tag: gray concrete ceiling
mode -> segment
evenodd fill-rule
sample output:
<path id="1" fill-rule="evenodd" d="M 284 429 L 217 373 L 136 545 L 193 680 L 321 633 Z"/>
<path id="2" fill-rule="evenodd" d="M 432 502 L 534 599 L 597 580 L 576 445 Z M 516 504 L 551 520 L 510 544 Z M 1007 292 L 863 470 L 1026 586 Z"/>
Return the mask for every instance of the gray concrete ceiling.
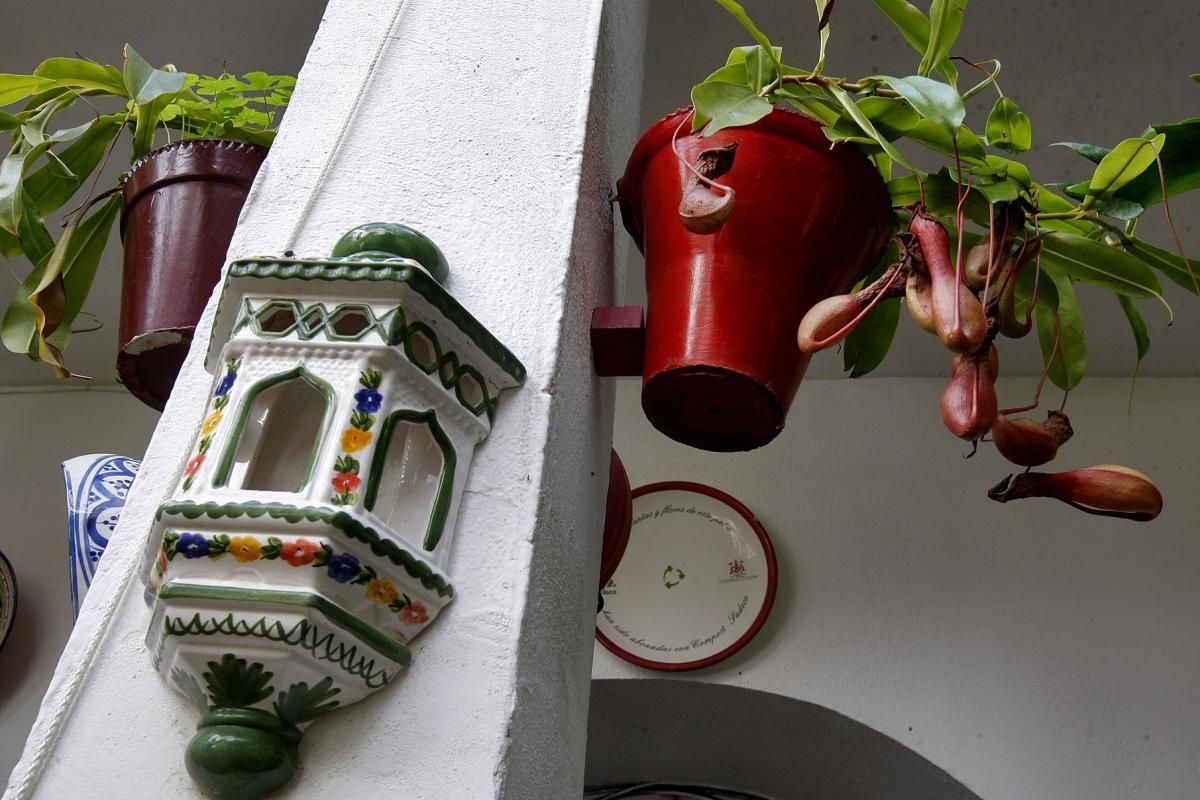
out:
<path id="1" fill-rule="evenodd" d="M 215 0 L 149 3 L 124 0 L 96 3 L 73 0 L 43 0 L 23 5 L 18 13 L 5 14 L 0 34 L 0 73 L 31 72 L 45 57 L 78 55 L 120 66 L 123 46 L 127 41 L 154 64 L 173 63 L 180 69 L 203 73 L 219 73 L 223 65 L 238 74 L 258 69 L 277 74 L 295 74 L 302 64 L 325 7 L 325 0 Z M 114 384 L 122 252 L 115 230 L 101 264 L 87 308 L 105 323 L 100 331 L 75 337 L 67 353 L 69 366 L 103 384 Z M 53 384 L 56 380 L 50 368 L 4 351 L 0 352 L 0 385 Z M 101 181 L 112 181 L 127 164 L 112 163 Z M 13 259 L 7 266 L 23 275 L 30 266 L 22 259 Z M 6 306 L 11 290 L 7 283 L 1 297 Z"/>
<path id="2" fill-rule="evenodd" d="M 1013 0 L 976 0 L 968 6 L 963 32 L 954 52 L 978 61 L 996 57 L 1002 62 L 1001 85 L 1033 120 L 1034 147 L 1027 157 L 1032 170 L 1046 182 L 1086 180 L 1091 171 L 1089 162 L 1049 143 L 1065 140 L 1110 145 L 1141 133 L 1148 124 L 1200 116 L 1200 86 L 1187 78 L 1200 69 L 1194 44 L 1200 32 L 1200 7 L 1192 0 L 1166 0 L 1146 6 L 1119 0 L 1054 0 L 1045 4 Z M 690 87 L 722 63 L 730 48 L 750 42 L 748 35 L 714 3 L 697 0 L 652 0 L 646 48 L 646 73 L 642 112 L 643 128 L 688 102 Z M 869 0 L 844 0 L 835 7 L 826 73 L 854 78 L 874 74 L 912 74 L 917 62 L 911 49 Z M 1141 304 L 1153 344 L 1140 375 L 1200 376 L 1200 300 L 1168 282 L 1165 295 L 1177 314 L 1169 329 L 1163 308 L 1152 301 Z M 1131 376 L 1136 356 L 1127 322 L 1111 295 L 1082 285 L 1079 294 L 1089 345 L 1089 376 Z M 816 62 L 814 6 L 799 0 L 749 0 L 743 4 L 766 33 L 784 49 L 785 61 L 802 66 Z M 935 339 L 920 331 L 904 315 L 889 357 L 875 374 L 883 376 L 944 376 L 950 360 Z M 1174 218 L 1190 255 L 1200 257 L 1200 197 L 1195 193 L 1172 202 Z M 1034 336 L 1003 348 L 1003 374 L 1041 374 L 1041 364 Z M 635 305 L 645 302 L 641 259 L 633 247 L 624 301 Z M 1164 247 L 1171 241 L 1160 208 L 1145 215 L 1138 232 Z M 831 351 L 814 357 L 809 377 L 841 376 L 842 356 Z M 979 131 L 994 98 L 983 95 L 968 108 L 968 124 Z"/>

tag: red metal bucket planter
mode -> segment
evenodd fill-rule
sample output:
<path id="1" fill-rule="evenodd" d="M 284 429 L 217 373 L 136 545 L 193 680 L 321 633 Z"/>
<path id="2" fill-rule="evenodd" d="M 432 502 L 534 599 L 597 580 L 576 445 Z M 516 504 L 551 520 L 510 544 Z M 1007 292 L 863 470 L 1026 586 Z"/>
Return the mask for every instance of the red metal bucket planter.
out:
<path id="1" fill-rule="evenodd" d="M 618 187 L 623 222 L 646 258 L 647 299 L 642 405 L 652 425 L 672 439 L 709 451 L 739 451 L 763 446 L 778 434 L 810 359 L 796 348 L 795 336 L 800 319 L 817 301 L 847 290 L 878 259 L 889 235 L 892 217 L 888 192 L 878 172 L 859 150 L 847 144 L 832 146 L 815 120 L 780 108 L 751 127 L 726 129 L 704 139 L 680 129 L 677 149 L 690 164 L 707 149 L 738 143 L 733 168 L 719 180 L 736 191 L 736 206 L 722 227 L 712 235 L 693 234 L 682 225 L 677 212 L 690 173 L 672 151 L 672 136 L 690 111 L 682 108 L 653 125 L 637 143 Z"/>

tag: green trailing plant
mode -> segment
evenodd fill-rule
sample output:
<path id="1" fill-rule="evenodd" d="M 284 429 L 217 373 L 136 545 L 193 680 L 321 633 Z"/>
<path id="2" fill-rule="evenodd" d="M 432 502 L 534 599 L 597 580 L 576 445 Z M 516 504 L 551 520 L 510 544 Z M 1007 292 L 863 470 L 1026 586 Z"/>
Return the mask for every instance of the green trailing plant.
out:
<path id="1" fill-rule="evenodd" d="M 1082 281 L 1110 291 L 1128 319 L 1140 364 L 1151 343 L 1136 300 L 1155 300 L 1171 315 L 1160 281 L 1163 277 L 1200 296 L 1200 281 L 1177 236 L 1168 198 L 1200 186 L 1200 118 L 1156 125 L 1111 147 L 1069 142 L 1057 143 L 1096 164 L 1090 180 L 1069 185 L 1036 178 L 1020 157 L 1033 143 L 1031 120 L 1000 86 L 1000 61 L 968 59 L 954 52 L 968 0 L 932 0 L 927 12 L 904 0 L 872 0 L 918 54 L 915 74 L 873 75 L 853 80 L 824 73 L 835 0 L 815 0 L 819 55 L 811 70 L 790 66 L 737 1 L 716 0 L 749 34 L 754 44 L 733 49 L 725 64 L 692 89 L 692 131 L 704 137 L 726 128 L 751 125 L 785 104 L 818 121 L 833 146 L 857 146 L 872 159 L 887 184 L 896 215 L 893 242 L 886 256 L 852 293 L 819 303 L 805 318 L 797 335 L 801 349 L 809 353 L 842 343 L 846 369 L 856 378 L 877 368 L 890 348 L 903 304 L 917 323 L 955 353 L 951 380 L 940 402 L 944 422 L 953 433 L 977 445 L 1000 424 L 1001 454 L 1021 467 L 1046 463 L 1072 433 L 1061 406 L 1045 424 L 1014 416 L 1037 408 L 1046 378 L 1068 393 L 1084 378 L 1088 347 L 1073 285 Z M 1162 500 L 1148 479 L 1106 466 L 1064 473 L 1069 479 L 1007 480 L 989 494 L 997 500 L 1050 495 L 1090 512 L 1141 520 L 1153 518 Z M 1032 404 L 1001 410 L 996 402 L 997 346 L 1004 338 L 1020 338 L 1035 329 L 1046 370 Z M 735 209 L 733 190 L 693 170 L 708 197 L 690 189 L 680 210 L 682 223 L 697 232 L 714 232 Z M 1136 235 L 1138 218 L 1161 203 L 1175 246 L 1163 248 Z M 987 118 L 968 124 L 965 100 L 984 92 L 996 95 Z M 910 156 L 913 147 L 933 152 L 944 164 L 934 171 L 919 168 Z M 964 91 L 963 74 L 978 76 Z M 695 209 L 725 216 L 710 220 Z"/>
<path id="2" fill-rule="evenodd" d="M 6 349 L 52 365 L 60 377 L 71 377 L 62 357 L 81 316 L 88 316 L 83 308 L 112 228 L 120 213 L 122 175 L 116 187 L 97 186 L 102 168 L 122 143 L 122 157 L 132 164 L 160 145 L 184 139 L 223 138 L 269 146 L 274 137 L 279 115 L 288 102 L 295 78 L 257 72 L 208 76 L 177 71 L 172 65 L 155 68 L 126 44 L 122 69 L 79 58 L 50 58 L 29 74 L 0 74 L 0 131 L 8 134 L 10 145 L 0 164 L 0 248 L 18 285 L 3 314 L 0 336 Z M 76 126 L 58 127 L 69 111 L 77 118 L 82 107 L 92 119 Z M 53 236 L 45 218 L 64 210 L 61 234 Z M 22 258 L 28 263 L 22 270 L 15 261 Z"/>

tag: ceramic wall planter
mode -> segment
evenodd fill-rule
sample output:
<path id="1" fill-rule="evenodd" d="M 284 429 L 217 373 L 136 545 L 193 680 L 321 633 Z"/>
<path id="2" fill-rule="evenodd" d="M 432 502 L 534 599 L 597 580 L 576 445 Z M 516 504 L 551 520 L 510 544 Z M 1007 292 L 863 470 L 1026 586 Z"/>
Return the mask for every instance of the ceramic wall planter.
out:
<path id="1" fill-rule="evenodd" d="M 128 494 L 140 465 L 138 461 L 119 455 L 97 454 L 76 457 L 62 463 L 66 493 L 69 571 L 73 618 L 77 616 L 100 559 L 115 529 Z"/>
<path id="2" fill-rule="evenodd" d="M 446 264 L 430 240 L 402 226 L 368 225 L 350 232 L 327 259 L 258 258 L 232 262 L 223 288 L 207 363 L 214 376 L 211 394 L 174 494 L 159 510 L 145 564 L 154 611 L 147 638 L 155 665 L 166 680 L 193 700 L 204 715 L 185 762 L 204 792 L 219 798 L 254 798 L 286 782 L 295 767 L 300 731 L 315 719 L 384 687 L 410 661 L 409 642 L 436 618 L 455 593 L 446 570 L 460 502 L 475 447 L 490 431 L 501 391 L 521 384 L 526 372 L 516 358 L 440 286 Z"/>
<path id="3" fill-rule="evenodd" d="M 135 163 L 123 188 L 122 237 L 124 244 L 124 268 L 117 368 L 121 381 L 133 395 L 161 411 L 190 345 L 194 329 L 218 279 L 238 217 L 267 149 L 253 144 L 224 140 L 185 140 L 157 149 Z"/>
<path id="4" fill-rule="evenodd" d="M 748 450 L 765 444 L 781 432 L 787 412 L 809 360 L 796 349 L 795 336 L 801 317 L 819 300 L 847 290 L 879 257 L 889 234 L 892 215 L 887 189 L 868 159 L 853 146 L 831 146 L 818 123 L 798 113 L 778 109 L 755 125 L 725 130 L 706 138 L 687 134 L 687 109 L 678 110 L 652 126 L 637 143 L 618 187 L 623 222 L 646 258 L 647 303 L 642 403 L 651 424 L 671 438 L 702 449 L 721 451 Z M 733 167 L 719 179 L 735 190 L 737 199 L 733 212 L 716 234 L 702 235 L 686 230 L 677 215 L 689 172 L 672 151 L 671 139 L 679 129 L 678 150 L 692 164 L 704 150 L 737 143 Z"/>

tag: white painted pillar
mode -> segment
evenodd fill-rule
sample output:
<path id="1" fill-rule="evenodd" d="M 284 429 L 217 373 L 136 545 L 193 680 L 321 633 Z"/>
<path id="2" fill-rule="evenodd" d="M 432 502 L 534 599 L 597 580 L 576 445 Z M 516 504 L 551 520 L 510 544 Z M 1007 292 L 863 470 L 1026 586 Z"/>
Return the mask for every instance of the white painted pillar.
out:
<path id="1" fill-rule="evenodd" d="M 530 373 L 524 387 L 503 397 L 492 435 L 479 450 L 469 478 L 449 567 L 458 590 L 456 600 L 415 644 L 413 666 L 388 688 L 315 724 L 305 735 L 300 772 L 280 798 L 366 797 L 382 792 L 406 798 L 561 800 L 577 795 L 582 783 L 599 546 L 612 420 L 612 392 L 592 376 L 587 328 L 591 308 L 613 302 L 613 230 L 607 192 L 635 138 L 646 7 L 630 0 L 533 0 L 506 4 L 463 0 L 332 0 L 308 57 L 282 132 L 258 179 L 229 252 L 231 258 L 293 250 L 300 256 L 324 256 L 341 233 L 364 221 L 408 222 L 438 242 L 451 264 L 450 292 L 521 359 Z M 137 569 L 152 515 L 182 469 L 212 381 L 201 363 L 213 309 L 211 303 L 121 520 L 4 798 L 197 798 L 181 761 L 198 716 L 153 670 L 142 640 L 149 618 Z M 343 125 L 365 80 L 366 88 L 342 137 Z M 306 214 L 296 243 L 288 235 Z"/>

